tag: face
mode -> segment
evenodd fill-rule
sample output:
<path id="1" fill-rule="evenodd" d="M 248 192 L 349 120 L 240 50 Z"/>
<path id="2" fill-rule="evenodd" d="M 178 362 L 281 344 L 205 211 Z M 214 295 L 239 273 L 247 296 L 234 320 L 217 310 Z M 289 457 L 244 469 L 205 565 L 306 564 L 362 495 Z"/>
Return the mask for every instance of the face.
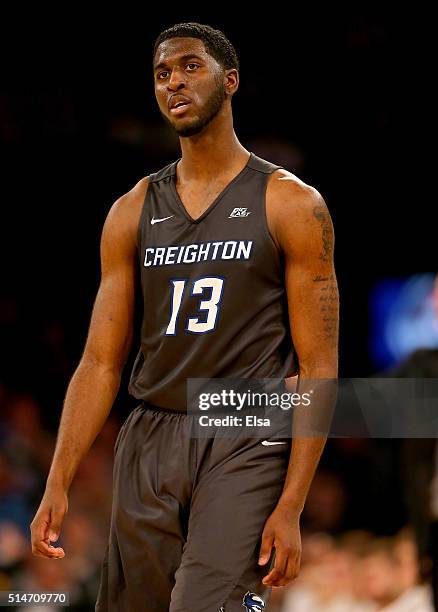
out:
<path id="1" fill-rule="evenodd" d="M 203 41 L 195 38 L 174 38 L 165 41 L 158 46 L 154 59 L 154 72 L 155 94 L 161 113 L 165 119 L 175 130 L 182 137 L 192 136 L 201 132 L 217 115 L 222 108 L 227 95 L 228 79 L 233 86 L 233 77 L 237 83 L 237 70 L 225 71 L 217 61 L 206 52 Z"/>

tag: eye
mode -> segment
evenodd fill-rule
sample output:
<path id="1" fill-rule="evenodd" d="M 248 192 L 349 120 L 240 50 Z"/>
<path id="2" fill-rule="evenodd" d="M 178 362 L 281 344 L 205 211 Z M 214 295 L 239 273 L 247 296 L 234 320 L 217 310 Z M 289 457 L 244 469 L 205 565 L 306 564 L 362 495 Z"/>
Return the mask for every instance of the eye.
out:
<path id="1" fill-rule="evenodd" d="M 191 63 L 187 64 L 187 69 L 188 67 L 191 71 L 193 67 L 194 71 L 197 68 L 199 68 L 199 65 L 195 63 Z"/>
<path id="2" fill-rule="evenodd" d="M 164 74 L 165 75 L 167 76 L 168 72 L 169 71 L 162 71 L 157 74 L 157 77 L 158 79 L 162 79 Z"/>

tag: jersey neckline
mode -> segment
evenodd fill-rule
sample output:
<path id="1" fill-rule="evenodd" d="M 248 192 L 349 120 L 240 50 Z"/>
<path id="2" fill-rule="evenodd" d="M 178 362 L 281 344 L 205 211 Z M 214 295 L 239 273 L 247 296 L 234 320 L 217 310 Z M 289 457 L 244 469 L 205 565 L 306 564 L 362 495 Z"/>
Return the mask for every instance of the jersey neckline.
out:
<path id="1" fill-rule="evenodd" d="M 184 215 L 190 223 L 197 224 L 201 222 L 216 206 L 229 190 L 248 169 L 255 155 L 251 151 L 247 162 L 240 172 L 230 181 L 201 215 L 195 219 L 190 215 L 182 201 L 176 188 L 176 167 L 181 158 L 179 158 L 172 164 L 171 171 L 171 178 L 170 183 L 172 192 L 179 209 L 181 209 Z"/>

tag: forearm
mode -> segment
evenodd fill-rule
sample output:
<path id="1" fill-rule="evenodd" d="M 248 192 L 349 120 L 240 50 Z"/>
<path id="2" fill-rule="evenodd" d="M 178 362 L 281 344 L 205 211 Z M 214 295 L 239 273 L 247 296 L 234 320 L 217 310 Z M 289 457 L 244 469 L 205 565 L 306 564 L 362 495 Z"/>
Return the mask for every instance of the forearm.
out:
<path id="1" fill-rule="evenodd" d="M 293 415 L 292 438 L 292 448 L 285 482 L 280 502 L 298 515 L 302 512 L 309 489 L 325 445 L 336 398 L 337 365 L 317 368 L 300 369 L 300 373 L 297 390 L 300 394 L 309 393 L 312 399 L 309 407 L 295 409 Z"/>
<path id="2" fill-rule="evenodd" d="M 111 409 L 120 384 L 120 372 L 96 363 L 82 359 L 73 376 L 68 387 L 64 402 L 54 455 L 47 482 L 47 486 L 56 486 L 68 490 L 81 460 L 87 452 L 103 426 Z"/>
<path id="3" fill-rule="evenodd" d="M 314 475 L 327 438 L 322 437 L 320 438 L 295 438 L 293 441 L 291 454 L 286 479 L 281 497 L 279 501 L 281 505 L 285 505 L 295 514 L 300 515 L 303 509 L 310 485 Z"/>

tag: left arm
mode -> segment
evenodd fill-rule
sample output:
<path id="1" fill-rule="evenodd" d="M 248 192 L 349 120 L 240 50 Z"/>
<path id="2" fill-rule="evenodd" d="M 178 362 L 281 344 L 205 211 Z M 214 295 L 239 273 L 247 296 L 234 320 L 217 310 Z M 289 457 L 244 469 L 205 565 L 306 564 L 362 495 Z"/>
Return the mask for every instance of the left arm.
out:
<path id="1" fill-rule="evenodd" d="M 274 241 L 284 254 L 285 264 L 285 277 L 291 333 L 299 364 L 299 389 L 301 393 L 311 381 L 336 378 L 338 366 L 338 337 L 339 297 L 333 259 L 334 233 L 330 215 L 323 199 L 316 190 L 306 185 L 285 171 L 277 171 L 272 177 L 267 190 L 267 210 L 269 227 Z M 269 560 L 272 547 L 276 550 L 274 567 L 262 582 L 268 586 L 284 586 L 298 575 L 301 552 L 299 521 L 306 497 L 323 449 L 326 438 L 322 429 L 320 437 L 294 437 L 286 479 L 282 494 L 275 509 L 264 526 L 259 562 L 262 566 Z M 294 421 L 301 417 L 294 415 Z"/>

